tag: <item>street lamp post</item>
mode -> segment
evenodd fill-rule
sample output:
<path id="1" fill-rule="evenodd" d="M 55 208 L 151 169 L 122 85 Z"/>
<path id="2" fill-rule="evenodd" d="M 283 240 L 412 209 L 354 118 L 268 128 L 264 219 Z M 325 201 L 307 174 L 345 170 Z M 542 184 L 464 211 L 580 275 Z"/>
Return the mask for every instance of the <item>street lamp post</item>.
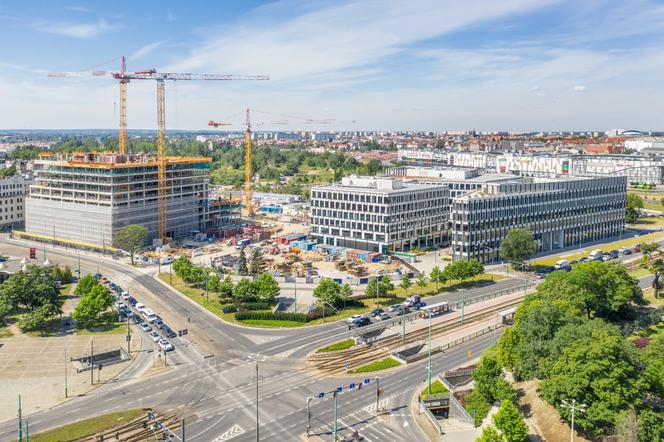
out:
<path id="1" fill-rule="evenodd" d="M 405 343 L 406 326 L 405 313 L 405 309 L 402 305 L 400 310 L 401 314 L 403 331 L 402 332 L 402 343 Z"/>
<path id="2" fill-rule="evenodd" d="M 429 338 L 428 361 L 428 381 L 427 394 L 430 395 L 431 393 L 431 387 L 432 357 L 432 348 L 431 350 L 432 342 L 432 314 L 429 310 L 429 323 L 428 332 Z"/>
<path id="3" fill-rule="evenodd" d="M 334 413 L 333 434 L 333 438 L 334 442 L 338 441 L 337 440 L 337 394 L 336 389 L 333 393 L 333 401 Z"/>
<path id="4" fill-rule="evenodd" d="M 67 371 L 67 350 L 65 346 L 64 353 L 64 371 L 65 391 L 65 398 L 68 398 L 68 390 Z"/>
<path id="5" fill-rule="evenodd" d="M 310 422 L 311 416 L 310 407 L 311 397 L 308 397 L 307 400 L 307 425 L 306 434 L 308 438 L 310 435 L 310 427 L 311 429 Z"/>
<path id="6" fill-rule="evenodd" d="M 295 276 L 294 279 L 294 313 L 297 313 L 297 276 Z"/>
<path id="7" fill-rule="evenodd" d="M 571 422 L 570 441 L 573 442 L 574 440 L 574 425 L 575 411 L 585 412 L 586 404 L 581 404 L 577 405 L 575 399 L 572 399 L 571 403 L 567 402 L 566 400 L 562 400 L 562 407 L 571 409 Z"/>
<path id="8" fill-rule="evenodd" d="M 258 384 L 259 378 L 258 358 L 257 356 L 255 365 L 256 383 L 256 441 L 259 442 L 259 382 Z"/>

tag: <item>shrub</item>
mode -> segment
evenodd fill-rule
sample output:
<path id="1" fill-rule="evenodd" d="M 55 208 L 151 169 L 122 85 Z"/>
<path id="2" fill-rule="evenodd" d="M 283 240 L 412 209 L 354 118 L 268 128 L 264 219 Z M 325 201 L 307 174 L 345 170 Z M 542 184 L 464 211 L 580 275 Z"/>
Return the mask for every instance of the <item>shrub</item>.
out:
<path id="1" fill-rule="evenodd" d="M 305 323 L 309 320 L 306 314 L 298 313 L 273 312 L 257 311 L 248 311 L 244 312 L 239 312 L 235 313 L 235 318 L 237 321 L 248 320 L 276 320 L 291 321 Z"/>
<path id="2" fill-rule="evenodd" d="M 476 389 L 463 397 L 463 403 L 464 407 L 469 414 L 474 417 L 474 426 L 479 427 L 491 408 L 491 403 Z"/>
<path id="3" fill-rule="evenodd" d="M 310 311 L 306 315 L 309 321 L 321 318 L 335 315 L 337 312 L 332 308 L 327 306 L 323 308 L 321 307 L 314 308 L 316 309 Z"/>

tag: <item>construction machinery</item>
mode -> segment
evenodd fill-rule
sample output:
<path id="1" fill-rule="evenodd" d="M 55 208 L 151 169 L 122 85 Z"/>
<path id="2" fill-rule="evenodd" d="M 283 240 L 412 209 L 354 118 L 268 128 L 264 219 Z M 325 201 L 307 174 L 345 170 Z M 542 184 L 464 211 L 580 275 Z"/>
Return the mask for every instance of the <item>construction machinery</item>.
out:
<path id="1" fill-rule="evenodd" d="M 167 164 L 165 134 L 165 81 L 204 80 L 224 81 L 237 80 L 269 80 L 269 76 L 262 75 L 245 76 L 226 74 L 161 73 L 154 69 L 131 72 L 126 71 L 125 57 L 121 57 L 121 72 L 94 71 L 90 72 L 57 72 L 49 73 L 49 77 L 76 77 L 90 75 L 95 76 L 109 76 L 120 81 L 120 125 L 119 144 L 121 153 L 126 153 L 126 85 L 132 80 L 155 80 L 157 85 L 157 158 L 158 180 L 158 235 L 162 242 L 167 242 L 167 183 L 166 174 Z"/>

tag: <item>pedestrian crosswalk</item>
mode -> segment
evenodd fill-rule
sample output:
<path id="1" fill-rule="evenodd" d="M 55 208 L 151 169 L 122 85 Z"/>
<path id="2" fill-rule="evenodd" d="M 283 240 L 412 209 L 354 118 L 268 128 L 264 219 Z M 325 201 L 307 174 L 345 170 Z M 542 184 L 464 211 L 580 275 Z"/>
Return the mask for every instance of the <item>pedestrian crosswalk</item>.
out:
<path id="1" fill-rule="evenodd" d="M 214 442 L 224 442 L 241 435 L 245 433 L 245 431 L 243 428 L 236 424 L 234 424 L 231 428 L 219 436 L 215 439 L 214 438 Z"/>
<path id="2" fill-rule="evenodd" d="M 263 344 L 268 343 L 281 338 L 281 336 L 269 335 L 259 335 L 245 334 L 242 336 L 250 340 L 255 344 L 259 345 Z"/>

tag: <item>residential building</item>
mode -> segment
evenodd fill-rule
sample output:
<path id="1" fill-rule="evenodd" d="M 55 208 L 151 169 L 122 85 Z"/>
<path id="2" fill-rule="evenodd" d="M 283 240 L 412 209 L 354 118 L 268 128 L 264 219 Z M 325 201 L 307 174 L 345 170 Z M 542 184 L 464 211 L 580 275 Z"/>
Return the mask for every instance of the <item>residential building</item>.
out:
<path id="1" fill-rule="evenodd" d="M 336 246 L 381 252 L 410 250 L 415 247 L 425 247 L 442 243 L 446 238 L 449 214 L 448 210 L 449 190 L 445 186 L 407 182 L 398 179 L 350 176 L 344 177 L 340 183 L 324 186 L 314 186 L 311 191 L 311 234 L 320 243 Z"/>
<path id="2" fill-rule="evenodd" d="M 158 238 L 158 206 L 157 163 L 155 157 L 146 155 L 100 154 L 85 153 L 35 160 L 35 184 L 31 185 L 29 195 L 26 201 L 26 233 L 102 246 L 111 245 L 118 230 L 129 224 L 144 225 L 148 231 L 148 242 Z M 166 174 L 167 184 L 167 235 L 174 239 L 186 237 L 204 229 L 208 220 L 208 172 L 210 159 L 201 157 L 168 157 Z"/>
<path id="3" fill-rule="evenodd" d="M 0 228 L 17 227 L 24 223 L 25 215 L 25 198 L 28 190 L 28 186 L 33 182 L 31 178 L 16 174 L 12 177 L 0 178 Z"/>
<path id="4" fill-rule="evenodd" d="M 538 252 L 550 251 L 618 235 L 624 230 L 627 177 L 618 175 L 604 177 L 562 176 L 551 178 L 539 178 L 521 177 L 507 181 L 486 183 L 479 189 L 453 199 L 451 205 L 451 243 L 453 259 L 476 259 L 485 264 L 501 262 L 500 246 L 510 229 L 522 227 L 529 228 L 538 242 Z"/>

